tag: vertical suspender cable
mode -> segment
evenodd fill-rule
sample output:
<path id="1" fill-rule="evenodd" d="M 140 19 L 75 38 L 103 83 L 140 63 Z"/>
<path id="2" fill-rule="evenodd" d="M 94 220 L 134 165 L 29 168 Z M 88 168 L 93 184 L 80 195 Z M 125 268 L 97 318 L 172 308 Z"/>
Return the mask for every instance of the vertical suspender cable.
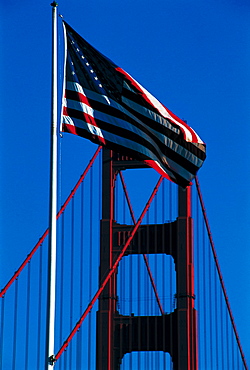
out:
<path id="1" fill-rule="evenodd" d="M 237 369 L 240 369 L 240 358 L 239 351 L 237 351 L 237 366 L 238 364 Z"/>
<path id="2" fill-rule="evenodd" d="M 211 258 L 212 258 L 209 247 L 208 245 L 208 262 L 209 280 L 209 321 L 210 327 L 209 325 L 210 335 L 210 343 L 213 343 L 213 331 L 212 326 L 213 322 L 212 307 L 212 270 L 211 272 L 212 267 L 212 263 Z M 213 362 L 213 347 L 214 346 L 210 345 L 210 362 L 208 363 L 212 364 Z"/>
<path id="3" fill-rule="evenodd" d="M 115 195 L 114 194 L 115 200 L 115 204 L 114 208 L 115 208 L 114 212 L 114 216 L 115 220 L 118 220 L 119 218 L 119 191 L 117 183 L 117 181 L 114 183 L 116 183 L 114 191 Z"/>
<path id="4" fill-rule="evenodd" d="M 154 260 L 155 279 L 155 285 L 158 285 L 156 284 L 157 272 L 157 256 L 156 252 L 157 240 L 157 234 L 156 231 L 154 234 L 154 238 L 155 252 L 153 256 Z M 157 206 L 157 202 L 158 194 L 156 194 L 156 196 L 154 199 L 154 224 L 158 223 L 157 222 L 157 213 L 158 209 Z M 159 367 L 158 358 L 159 360 L 159 353 L 158 350 L 156 354 L 155 352 L 155 368 L 158 369 Z M 157 325 L 154 325 L 154 331 L 156 347 L 157 347 L 157 339 L 158 335 L 157 330 Z M 154 314 L 156 315 L 156 311 Z"/>
<path id="5" fill-rule="evenodd" d="M 17 335 L 17 321 L 18 303 L 18 280 L 16 280 L 15 285 L 15 292 L 14 309 L 14 320 L 13 337 L 13 344 L 12 361 L 12 370 L 15 370 L 16 368 L 16 353 Z"/>
<path id="6" fill-rule="evenodd" d="M 213 316 L 214 314 L 213 321 L 213 334 L 214 348 L 213 352 L 214 360 L 214 364 L 215 368 L 218 368 L 219 364 L 219 334 L 218 329 L 219 325 L 218 310 L 218 284 L 220 284 L 218 280 L 217 269 L 216 271 L 216 266 L 213 262 L 213 257 L 211 253 L 210 253 L 212 273 L 213 275 L 212 279 L 213 283 L 212 287 L 213 301 Z"/>
<path id="7" fill-rule="evenodd" d="M 129 311 L 130 319 L 128 320 L 132 320 L 132 306 L 133 288 L 133 283 L 132 279 L 133 273 L 133 255 L 130 255 L 129 260 L 129 299 Z M 129 336 L 129 350 L 130 348 L 129 354 L 130 352 L 129 359 L 129 368 L 131 369 L 133 368 L 132 359 L 132 353 L 131 349 L 132 343 L 132 332 L 130 329 Z M 132 322 L 130 324 L 131 328 L 132 326 Z"/>
<path id="8" fill-rule="evenodd" d="M 165 289 L 166 291 L 165 281 L 166 277 L 164 273 L 166 271 L 165 266 L 165 257 L 163 254 L 162 259 L 162 287 L 163 301 L 165 305 L 165 300 L 166 294 Z M 162 187 L 162 212 L 161 223 L 164 224 L 165 220 L 165 189 L 166 181 L 163 180 Z M 167 369 L 166 368 L 166 352 L 163 352 L 163 370 Z M 163 334 L 163 347 L 165 347 L 166 343 L 166 334 L 165 327 L 164 325 Z M 165 235 L 164 228 L 163 229 L 163 241 L 164 245 L 166 243 L 165 239 Z"/>
<path id="9" fill-rule="evenodd" d="M 39 278 L 38 293 L 39 291 L 38 298 L 38 302 L 37 313 L 38 311 L 37 320 L 37 346 L 37 370 L 40 370 L 41 350 L 40 352 L 41 344 L 41 333 L 42 313 L 42 283 L 43 279 L 42 272 L 42 265 L 43 261 L 42 254 L 43 250 L 44 249 L 40 248 L 39 259 L 39 267 L 38 274 Z"/>
<path id="10" fill-rule="evenodd" d="M 203 334 L 204 332 L 204 368 L 207 369 L 207 311 L 206 313 L 207 308 L 206 289 L 206 263 L 206 259 L 205 236 L 205 227 L 204 223 L 202 223 L 203 227 L 202 234 L 202 243 L 203 247 L 202 249 L 203 257 L 202 255 L 203 274 L 203 278 L 202 276 L 203 282 L 203 312 L 204 322 L 203 320 L 204 329 Z"/>
<path id="11" fill-rule="evenodd" d="M 123 196 L 123 224 L 126 224 L 126 198 L 127 197 Z M 119 174 L 121 173 L 120 171 Z"/>
<path id="12" fill-rule="evenodd" d="M 98 216 L 99 214 L 99 219 L 101 219 L 101 214 L 102 208 L 101 210 L 102 198 L 102 194 L 101 190 L 102 186 L 102 159 L 100 155 L 99 157 L 99 190 L 98 188 L 99 192 L 99 211 Z"/>
<path id="13" fill-rule="evenodd" d="M 225 314 L 226 316 L 226 339 L 227 337 L 226 343 L 227 349 L 226 354 L 227 364 L 227 368 L 230 368 L 230 357 L 229 344 L 230 340 L 229 333 L 229 325 L 228 318 L 228 314 L 227 310 Z"/>
<path id="14" fill-rule="evenodd" d="M 70 264 L 70 330 L 72 329 L 73 325 L 73 317 L 74 297 L 73 293 L 74 289 L 74 260 L 75 252 L 74 235 L 74 231 L 75 213 L 74 215 L 75 209 L 75 199 L 73 196 L 71 206 L 72 204 L 71 215 L 71 244 L 70 253 L 71 257 Z M 69 366 L 73 368 L 72 357 L 72 346 L 70 347 L 69 356 Z"/>
<path id="15" fill-rule="evenodd" d="M 151 299 L 150 301 L 151 286 L 147 283 L 145 284 L 147 288 L 146 295 L 148 303 L 147 311 L 147 315 L 150 315 L 150 305 Z M 150 333 L 149 320 L 147 322 L 147 349 L 149 350 L 150 337 Z M 147 228 L 146 245 L 146 251 L 149 252 L 149 228 Z M 150 363 L 150 354 L 151 353 L 147 352 L 147 369 L 145 370 L 149 370 L 151 368 Z M 149 211 L 146 216 L 146 223 L 149 224 L 149 219 L 150 219 L 149 215 Z"/>
<path id="16" fill-rule="evenodd" d="M 215 340 L 216 358 L 216 367 L 218 370 L 219 366 L 219 334 L 218 330 L 219 326 L 218 305 L 218 293 L 216 275 L 215 276 L 214 287 L 215 309 Z M 215 265 L 215 270 L 214 275 L 215 273 L 216 274 L 216 267 Z"/>
<path id="17" fill-rule="evenodd" d="M 222 302 L 223 304 L 222 298 L 223 300 L 222 293 L 221 291 L 220 293 L 220 322 L 221 340 L 220 339 L 221 345 L 221 361 L 222 369 L 224 369 L 224 339 L 223 330 L 224 326 L 222 310 L 223 308 Z"/>
<path id="18" fill-rule="evenodd" d="M 162 262 L 162 286 L 163 302 L 165 305 L 165 298 L 166 294 L 165 289 L 166 289 L 165 278 L 166 278 L 164 272 L 166 271 L 164 267 L 165 267 L 165 259 L 163 255 Z M 162 218 L 161 223 L 164 224 L 165 218 L 165 186 L 166 182 L 164 181 L 163 180 L 162 187 Z M 163 233 L 164 233 L 163 237 L 163 241 L 164 245 L 166 243 L 165 238 L 165 230 L 163 227 Z M 165 340 L 165 327 L 164 329 L 164 342 Z M 164 354 L 164 359 L 165 357 L 165 352 Z M 165 342 L 164 345 L 165 347 Z"/>
<path id="19" fill-rule="evenodd" d="M 234 334 L 232 329 L 231 331 L 231 335 L 232 351 L 232 365 L 235 369 L 235 353 L 234 338 Z"/>
<path id="20" fill-rule="evenodd" d="M 2 297 L 1 308 L 1 324 L 0 341 L 0 353 L 3 354 L 3 344 L 4 328 L 4 317 L 5 301 L 4 297 Z M 0 359 L 0 370 L 2 370 L 2 357 L 3 357 L 1 354 Z"/>
<path id="21" fill-rule="evenodd" d="M 27 285 L 27 292 L 26 311 L 26 335 L 25 361 L 25 369 L 28 369 L 29 351 L 29 334 L 30 316 L 30 292 L 31 274 L 31 265 L 29 262 L 28 266 Z"/>
<path id="22" fill-rule="evenodd" d="M 120 276 L 119 283 L 119 288 L 120 292 L 119 297 L 119 303 L 118 310 L 120 311 L 120 315 L 121 314 L 127 313 L 125 311 L 125 307 L 124 303 L 126 295 L 125 286 L 125 277 L 124 279 L 126 268 L 126 259 L 125 257 L 122 261 L 122 262 L 119 269 L 119 278 Z M 121 220 L 124 225 L 126 222 L 126 211 L 125 213 L 126 207 L 126 200 L 124 194 L 122 198 L 123 200 L 123 211 Z M 120 351 L 119 355 L 121 359 L 122 358 L 123 338 L 123 337 L 121 334 L 119 345 Z"/>
<path id="23" fill-rule="evenodd" d="M 90 206 L 89 215 L 89 234 L 90 232 L 89 241 L 89 251 L 90 255 L 89 260 L 89 300 L 91 300 L 92 292 L 92 271 L 93 265 L 92 267 L 93 261 L 93 170 L 91 167 L 90 174 L 90 178 L 89 197 L 90 201 L 89 208 Z M 88 369 L 91 370 L 92 368 L 91 360 L 92 342 L 91 344 L 92 338 L 92 331 L 91 333 L 92 327 L 92 321 L 91 310 L 88 316 Z"/>
<path id="24" fill-rule="evenodd" d="M 81 203 L 80 218 L 80 259 L 79 257 L 80 265 L 80 276 L 79 299 L 79 303 L 80 313 L 82 312 L 83 306 L 83 281 L 84 259 L 84 255 L 83 251 L 84 241 L 84 184 L 82 184 L 81 189 L 81 200 L 80 205 Z M 78 333 L 77 342 L 77 361 L 76 366 L 78 369 L 82 368 L 82 331 L 81 329 Z"/>
<path id="25" fill-rule="evenodd" d="M 172 266 L 171 255 L 172 257 L 172 232 L 170 228 L 170 234 L 171 232 L 170 239 L 170 249 L 169 268 L 169 276 L 170 292 L 169 290 L 170 298 L 170 312 L 174 311 L 173 310 L 173 290 L 172 271 L 173 267 Z M 173 216 L 172 211 L 173 204 L 172 197 L 173 199 L 172 190 L 172 184 L 173 183 L 169 182 L 169 218 L 172 223 L 172 220 Z M 170 350 L 172 353 L 173 345 L 173 334 L 172 336 L 173 331 L 173 327 L 172 316 L 171 316 L 169 328 L 170 334 Z M 173 363 L 171 359 L 171 370 L 173 367 Z"/>
<path id="26" fill-rule="evenodd" d="M 138 299 L 137 303 L 138 317 L 139 315 L 138 322 L 138 343 L 141 343 L 141 328 L 140 319 L 141 313 L 140 311 L 141 307 L 140 303 L 141 299 L 141 286 L 140 288 L 141 282 L 141 270 L 140 266 L 141 256 L 141 250 L 140 252 L 141 247 L 140 238 L 140 233 L 139 236 L 139 248 L 137 258 L 137 266 L 138 280 L 137 284 L 138 284 L 137 290 L 138 289 L 137 299 Z M 141 353 L 140 348 L 139 346 L 138 357 L 138 363 L 137 368 L 140 369 L 141 369 Z"/>

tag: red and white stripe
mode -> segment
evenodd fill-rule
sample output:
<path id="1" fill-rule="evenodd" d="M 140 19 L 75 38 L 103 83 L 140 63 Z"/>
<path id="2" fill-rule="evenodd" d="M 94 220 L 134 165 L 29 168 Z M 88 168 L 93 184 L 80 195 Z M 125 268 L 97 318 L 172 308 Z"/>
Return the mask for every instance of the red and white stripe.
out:
<path id="1" fill-rule="evenodd" d="M 184 134 L 184 139 L 189 142 L 196 143 L 204 144 L 204 143 L 193 129 L 185 123 L 185 122 L 175 115 L 168 109 L 163 105 L 152 95 L 142 86 L 131 76 L 125 71 L 121 68 L 117 67 L 116 70 L 123 74 L 131 83 L 136 89 L 140 91 L 146 101 L 150 104 L 165 118 L 176 124 Z"/>

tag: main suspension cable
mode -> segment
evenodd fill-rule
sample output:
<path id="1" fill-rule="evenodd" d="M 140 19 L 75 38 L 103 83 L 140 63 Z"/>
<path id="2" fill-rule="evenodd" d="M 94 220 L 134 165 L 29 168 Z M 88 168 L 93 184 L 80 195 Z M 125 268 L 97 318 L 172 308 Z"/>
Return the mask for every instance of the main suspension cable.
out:
<path id="1" fill-rule="evenodd" d="M 49 233 L 49 229 L 48 227 L 42 236 L 23 262 L 18 269 L 13 275 L 12 277 L 1 291 L 0 294 L 0 298 L 3 297 L 6 292 L 13 283 L 18 277 L 22 271 L 31 259 L 35 253 L 42 244 Z M 84 179 L 89 170 L 93 164 L 101 149 L 101 146 L 99 146 L 82 175 L 80 177 L 78 181 L 68 197 L 57 214 L 56 219 L 58 219 L 64 211 Z"/>

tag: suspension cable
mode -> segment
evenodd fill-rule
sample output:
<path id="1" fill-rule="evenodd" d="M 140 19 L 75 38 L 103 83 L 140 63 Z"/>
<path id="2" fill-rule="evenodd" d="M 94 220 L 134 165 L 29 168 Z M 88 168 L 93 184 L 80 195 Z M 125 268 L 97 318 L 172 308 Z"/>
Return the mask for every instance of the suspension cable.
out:
<path id="1" fill-rule="evenodd" d="M 8 289 L 10 287 L 20 274 L 21 272 L 27 264 L 31 259 L 35 253 L 42 244 L 46 237 L 47 237 L 49 233 L 49 229 L 48 227 L 42 236 L 32 250 L 27 256 L 26 258 L 12 277 L 9 281 L 1 291 L 0 294 L 0 298 L 4 296 L 4 295 Z M 57 214 L 56 219 L 58 219 L 64 211 L 79 187 L 81 183 L 84 179 L 89 170 L 93 164 L 101 149 L 101 146 L 99 146 L 86 168 L 68 197 Z"/>
<path id="2" fill-rule="evenodd" d="M 212 235 L 207 216 L 206 211 L 203 200 L 198 179 L 196 175 L 195 180 L 196 186 L 199 198 L 206 227 L 212 251 L 218 274 L 226 304 L 235 335 L 236 339 L 240 352 L 243 363 L 246 370 L 248 369 L 243 351 L 238 334 L 234 320 L 231 308 L 229 302 L 225 286 L 222 275 L 217 256 L 214 243 L 212 237 Z"/>

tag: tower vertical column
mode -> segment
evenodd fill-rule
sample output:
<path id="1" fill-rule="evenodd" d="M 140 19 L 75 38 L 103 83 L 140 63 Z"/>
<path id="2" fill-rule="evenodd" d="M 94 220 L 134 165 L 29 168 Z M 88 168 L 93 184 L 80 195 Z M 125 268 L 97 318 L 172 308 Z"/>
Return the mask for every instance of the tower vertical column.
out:
<path id="1" fill-rule="evenodd" d="M 194 292 L 194 272 L 193 249 L 193 221 L 191 217 L 191 187 L 187 187 L 186 189 L 179 187 L 178 199 L 179 203 L 179 211 L 177 231 L 176 269 L 177 279 L 177 307 L 176 311 L 177 317 L 177 330 L 178 356 L 177 354 L 178 369 L 185 370 L 198 370 L 197 344 L 196 323 L 196 312 L 194 308 L 194 301 L 195 297 Z"/>
<path id="2" fill-rule="evenodd" d="M 99 280 L 100 284 L 110 270 L 113 264 L 113 231 L 112 231 L 114 216 L 114 198 L 115 176 L 115 172 L 113 168 L 112 155 L 112 151 L 103 148 L 103 162 L 102 185 L 102 212 L 101 229 L 100 252 L 100 259 Z M 113 330 L 114 314 L 116 310 L 116 274 L 113 275 L 101 295 L 99 301 L 99 309 L 97 313 L 97 370 L 109 370 L 113 369 Z"/>

